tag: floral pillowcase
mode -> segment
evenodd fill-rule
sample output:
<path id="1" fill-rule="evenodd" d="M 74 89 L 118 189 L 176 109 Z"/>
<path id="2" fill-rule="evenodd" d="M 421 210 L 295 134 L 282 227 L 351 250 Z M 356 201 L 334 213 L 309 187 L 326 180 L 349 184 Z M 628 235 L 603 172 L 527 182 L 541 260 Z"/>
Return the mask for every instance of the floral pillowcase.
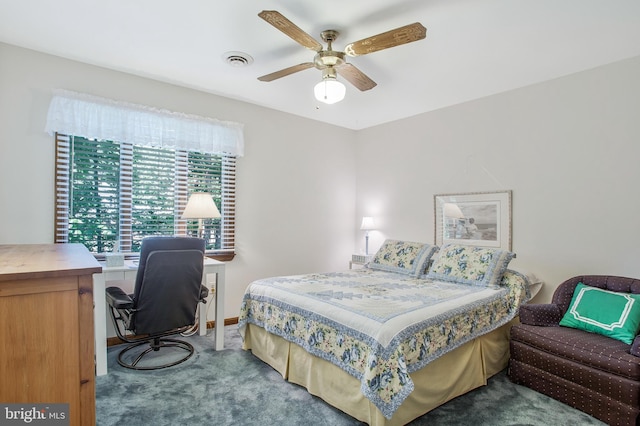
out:
<path id="1" fill-rule="evenodd" d="M 504 273 L 509 263 L 515 254 L 508 251 L 490 248 L 449 244 L 442 247 L 439 255 L 428 272 L 427 278 L 438 281 L 445 281 L 484 287 L 499 287 Z"/>
<path id="2" fill-rule="evenodd" d="M 424 273 L 433 254 L 438 250 L 437 246 L 422 243 L 393 240 L 386 240 L 375 255 L 372 261 L 368 264 L 368 268 L 372 269 L 399 273 L 416 276 Z"/>

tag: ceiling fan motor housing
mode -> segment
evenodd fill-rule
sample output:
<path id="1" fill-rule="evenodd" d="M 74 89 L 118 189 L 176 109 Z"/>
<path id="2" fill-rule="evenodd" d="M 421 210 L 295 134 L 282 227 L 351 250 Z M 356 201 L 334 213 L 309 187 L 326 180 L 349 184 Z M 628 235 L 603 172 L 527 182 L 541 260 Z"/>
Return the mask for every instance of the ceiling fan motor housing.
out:
<path id="1" fill-rule="evenodd" d="M 339 32 L 335 30 L 326 30 L 321 32 L 321 39 L 327 43 L 327 48 L 319 51 L 314 58 L 315 67 L 320 70 L 323 70 L 328 67 L 337 67 L 345 63 L 345 53 L 332 50 L 332 42 L 336 40 L 339 35 Z"/>
<path id="2" fill-rule="evenodd" d="M 337 67 L 345 63 L 345 53 L 331 50 L 322 50 L 315 55 L 314 62 L 316 68 L 322 70 L 328 67 Z"/>

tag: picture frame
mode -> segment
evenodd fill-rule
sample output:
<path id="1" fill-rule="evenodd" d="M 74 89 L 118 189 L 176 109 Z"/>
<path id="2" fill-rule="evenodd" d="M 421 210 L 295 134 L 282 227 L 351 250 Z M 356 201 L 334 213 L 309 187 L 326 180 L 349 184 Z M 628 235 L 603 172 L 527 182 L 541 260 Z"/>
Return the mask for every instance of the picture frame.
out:
<path id="1" fill-rule="evenodd" d="M 512 225 L 512 190 L 493 192 L 482 192 L 451 194 L 434 194 L 435 245 L 440 246 L 448 243 L 497 248 L 511 251 L 512 243 L 511 235 Z"/>

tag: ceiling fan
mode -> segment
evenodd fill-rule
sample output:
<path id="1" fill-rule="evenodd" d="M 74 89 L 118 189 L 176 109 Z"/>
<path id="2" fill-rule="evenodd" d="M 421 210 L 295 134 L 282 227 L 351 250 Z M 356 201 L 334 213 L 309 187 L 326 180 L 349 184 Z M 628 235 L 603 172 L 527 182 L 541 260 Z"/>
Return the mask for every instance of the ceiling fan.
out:
<path id="1" fill-rule="evenodd" d="M 339 35 L 338 31 L 330 29 L 321 32 L 321 38 L 327 45 L 326 49 L 317 41 L 277 11 L 271 10 L 264 10 L 257 15 L 304 47 L 317 52 L 312 62 L 305 62 L 259 77 L 258 80 L 268 82 L 314 67 L 322 72 L 322 81 L 315 86 L 316 99 L 326 103 L 334 103 L 343 99 L 346 90 L 343 84 L 337 80 L 338 73 L 345 79 L 358 89 L 362 91 L 370 90 L 377 85 L 374 81 L 352 64 L 345 61 L 346 56 L 353 57 L 359 56 L 423 39 L 426 37 L 426 28 L 418 22 L 398 28 L 373 36 L 348 44 L 343 51 L 333 51 L 332 44 Z"/>

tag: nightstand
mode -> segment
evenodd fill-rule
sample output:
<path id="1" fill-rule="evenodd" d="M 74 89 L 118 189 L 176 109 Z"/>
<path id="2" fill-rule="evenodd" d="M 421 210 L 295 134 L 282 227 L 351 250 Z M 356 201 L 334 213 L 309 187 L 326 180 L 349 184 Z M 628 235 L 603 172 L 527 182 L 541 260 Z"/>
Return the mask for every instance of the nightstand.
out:
<path id="1" fill-rule="evenodd" d="M 352 254 L 352 258 L 350 262 L 349 263 L 349 269 L 353 269 L 353 265 L 359 265 L 363 266 L 368 263 L 373 259 L 373 255 L 356 254 Z"/>

